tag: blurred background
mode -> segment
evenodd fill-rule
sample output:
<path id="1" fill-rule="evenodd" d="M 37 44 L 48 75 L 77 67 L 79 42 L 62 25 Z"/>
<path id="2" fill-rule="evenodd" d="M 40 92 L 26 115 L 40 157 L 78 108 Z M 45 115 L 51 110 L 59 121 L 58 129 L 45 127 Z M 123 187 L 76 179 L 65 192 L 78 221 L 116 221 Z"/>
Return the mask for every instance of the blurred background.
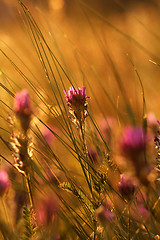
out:
<path id="1" fill-rule="evenodd" d="M 160 5 L 159 0 L 112 0 L 77 0 L 26 0 L 24 2 L 32 14 L 45 37 L 46 40 L 57 58 L 63 66 L 73 82 L 80 86 L 87 85 L 87 94 L 92 96 L 93 110 L 99 115 L 99 108 L 96 104 L 97 100 L 107 115 L 115 115 L 115 111 L 109 100 L 105 97 L 104 88 L 112 100 L 123 113 L 123 91 L 125 91 L 130 102 L 137 115 L 142 111 L 142 91 L 141 86 L 134 68 L 136 68 L 144 87 L 147 106 L 147 111 L 151 111 L 155 112 L 157 118 L 160 118 L 159 107 L 159 84 L 160 67 L 154 63 L 160 64 L 160 50 L 159 19 Z M 29 78 L 32 82 L 36 78 L 42 85 L 44 89 L 50 90 L 43 70 L 39 63 L 38 58 L 30 40 L 27 30 L 23 22 L 23 18 L 20 10 L 21 8 L 16 0 L 1 0 L 0 9 L 0 47 L 5 53 Z M 26 84 L 15 70 L 10 62 L 1 53 L 0 57 L 1 71 L 18 84 L 18 87 L 22 88 L 26 87 Z M 9 86 L 5 76 L 1 73 L 1 81 Z M 2 91 L 5 100 L 5 90 Z M 14 92 L 18 90 L 15 85 Z M 120 91 L 120 85 L 124 87 Z M 116 73 L 119 79 L 117 82 Z M 124 118 L 127 116 L 124 111 Z M 66 83 L 68 87 L 71 85 Z"/>

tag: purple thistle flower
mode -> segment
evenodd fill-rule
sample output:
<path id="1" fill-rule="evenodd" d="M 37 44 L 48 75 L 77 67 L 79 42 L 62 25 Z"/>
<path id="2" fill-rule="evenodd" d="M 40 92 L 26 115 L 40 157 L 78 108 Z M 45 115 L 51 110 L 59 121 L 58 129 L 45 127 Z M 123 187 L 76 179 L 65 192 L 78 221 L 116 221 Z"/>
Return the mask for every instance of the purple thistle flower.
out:
<path id="1" fill-rule="evenodd" d="M 135 128 L 128 126 L 130 127 L 126 127 L 122 138 L 121 137 L 120 146 L 121 152 L 126 156 L 130 158 L 135 160 L 139 155 L 145 151 L 146 145 L 149 139 L 148 136 L 146 136 L 142 128 L 141 127 L 137 127 Z"/>
<path id="2" fill-rule="evenodd" d="M 25 131 L 27 131 L 29 127 L 32 111 L 30 103 L 30 97 L 28 91 L 24 89 L 20 92 L 16 93 L 14 100 L 14 111 L 17 117 L 20 121 L 22 128 Z"/>
<path id="3" fill-rule="evenodd" d="M 121 181 L 118 183 L 118 187 L 121 194 L 125 199 L 129 200 L 133 197 L 136 187 L 136 185 L 132 183 L 133 182 L 129 179 L 127 179 L 126 181 L 125 176 L 126 175 L 122 174 L 119 176 L 121 177 Z"/>
<path id="4" fill-rule="evenodd" d="M 68 95 L 67 93 L 64 89 L 64 91 L 66 99 L 69 103 L 76 106 L 77 105 L 82 105 L 84 102 L 85 104 L 85 102 L 87 98 L 91 98 L 90 97 L 85 95 L 85 89 L 86 89 L 83 85 L 82 89 L 78 88 L 76 90 L 71 86 L 68 92 Z"/>
<path id="5" fill-rule="evenodd" d="M 91 98 L 88 96 L 86 96 L 85 91 L 86 88 L 83 85 L 82 89 L 79 88 L 75 89 L 71 86 L 68 92 L 68 95 L 67 93 L 64 89 L 64 91 L 67 102 L 67 104 L 69 107 L 70 112 L 73 118 L 72 119 L 73 122 L 79 126 L 81 126 L 83 124 L 84 120 L 87 116 L 87 103 L 86 99 Z"/>
<path id="6" fill-rule="evenodd" d="M 0 196 L 3 197 L 3 196 L 10 186 L 11 185 L 7 172 L 3 170 L 0 170 Z"/>

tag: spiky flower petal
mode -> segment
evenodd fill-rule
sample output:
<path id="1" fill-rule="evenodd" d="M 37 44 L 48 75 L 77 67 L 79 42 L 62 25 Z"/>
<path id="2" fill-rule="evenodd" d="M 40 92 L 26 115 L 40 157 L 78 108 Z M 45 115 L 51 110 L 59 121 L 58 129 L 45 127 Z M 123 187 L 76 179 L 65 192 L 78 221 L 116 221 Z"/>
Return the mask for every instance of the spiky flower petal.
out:
<path id="1" fill-rule="evenodd" d="M 82 89 L 79 88 L 75 89 L 71 86 L 68 92 L 64 91 L 67 102 L 67 104 L 69 107 L 69 112 L 70 112 L 72 116 L 72 121 L 78 126 L 76 127 L 81 127 L 84 122 L 84 121 L 88 114 L 87 113 L 87 103 L 86 99 L 91 98 L 88 96 L 86 96 L 85 91 L 86 89 L 83 85 Z"/>

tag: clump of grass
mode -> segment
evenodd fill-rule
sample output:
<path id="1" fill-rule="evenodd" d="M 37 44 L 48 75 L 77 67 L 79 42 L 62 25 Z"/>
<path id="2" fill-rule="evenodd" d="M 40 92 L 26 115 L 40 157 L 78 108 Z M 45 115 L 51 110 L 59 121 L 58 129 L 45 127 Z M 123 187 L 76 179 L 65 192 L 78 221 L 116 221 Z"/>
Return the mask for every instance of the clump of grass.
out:
<path id="1" fill-rule="evenodd" d="M 31 81 L 3 50 L 1 52 L 15 69 L 25 83 L 27 90 L 20 91 L 15 82 L 8 78 L 9 84 L 1 84 L 2 88 L 11 99 L 12 105 L 1 100 L 4 116 L 2 115 L 4 125 L 1 129 L 5 135 L 0 136 L 5 148 L 0 154 L 8 171 L 12 185 L 5 183 L 0 175 L 0 192 L 5 192 L 1 198 L 5 198 L 6 204 L 12 213 L 8 216 L 9 209 L 5 209 L 6 217 L 0 219 L 1 236 L 5 239 L 10 239 L 13 231 L 13 239 L 91 239 L 95 240 L 108 239 L 160 239 L 160 230 L 159 171 L 159 136 L 158 124 L 150 121 L 146 111 L 146 103 L 143 85 L 139 74 L 132 61 L 131 62 L 140 83 L 142 96 L 142 113 L 138 117 L 128 97 L 122 80 L 110 55 L 107 56 L 114 76 L 119 87 L 119 91 L 123 98 L 124 110 L 127 117 L 126 122 L 121 111 L 111 97 L 101 83 L 102 90 L 115 111 L 117 118 L 108 118 L 98 101 L 98 96 L 92 92 L 91 98 L 87 96 L 89 89 L 93 88 L 86 79 L 81 90 L 76 81 L 72 79 L 55 55 L 29 10 L 22 1 L 18 1 L 21 9 L 21 16 L 32 43 L 49 86 L 50 93 L 41 85 L 37 86 L 37 80 Z M 98 120 L 93 107 L 93 99 L 96 99 L 96 103 L 101 113 L 103 122 Z M 155 141 L 157 151 L 157 160 L 156 151 L 153 147 Z M 5 114 L 9 115 L 6 122 Z"/>

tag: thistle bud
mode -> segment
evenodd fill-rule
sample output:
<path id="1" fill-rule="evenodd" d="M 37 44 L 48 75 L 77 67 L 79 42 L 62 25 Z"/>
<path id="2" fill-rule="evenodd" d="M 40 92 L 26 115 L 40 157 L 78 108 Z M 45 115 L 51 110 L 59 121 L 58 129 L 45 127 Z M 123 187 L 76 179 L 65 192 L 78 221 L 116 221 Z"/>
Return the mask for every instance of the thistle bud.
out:
<path id="1" fill-rule="evenodd" d="M 87 113 L 87 103 L 86 99 L 91 98 L 87 96 L 86 97 L 85 90 L 86 89 L 83 85 L 82 89 L 78 88 L 76 90 L 71 86 L 68 92 L 68 95 L 66 91 L 64 91 L 67 102 L 68 107 L 69 105 L 69 110 L 72 116 L 72 120 L 77 126 L 78 127 L 82 125 L 84 121 L 88 114 Z"/>
<path id="2" fill-rule="evenodd" d="M 20 92 L 16 93 L 14 100 L 14 111 L 16 115 L 20 122 L 22 129 L 26 132 L 28 130 L 31 118 L 32 111 L 30 103 L 30 98 L 29 94 L 27 90 L 23 90 Z"/>
<path id="3" fill-rule="evenodd" d="M 118 187 L 120 192 L 122 196 L 123 197 L 127 200 L 131 200 L 132 196 L 133 197 L 136 187 L 136 185 L 132 183 L 133 182 L 129 179 L 127 179 L 126 181 L 125 176 L 126 175 L 122 174 L 119 176 L 121 177 L 121 181 L 118 183 Z"/>

